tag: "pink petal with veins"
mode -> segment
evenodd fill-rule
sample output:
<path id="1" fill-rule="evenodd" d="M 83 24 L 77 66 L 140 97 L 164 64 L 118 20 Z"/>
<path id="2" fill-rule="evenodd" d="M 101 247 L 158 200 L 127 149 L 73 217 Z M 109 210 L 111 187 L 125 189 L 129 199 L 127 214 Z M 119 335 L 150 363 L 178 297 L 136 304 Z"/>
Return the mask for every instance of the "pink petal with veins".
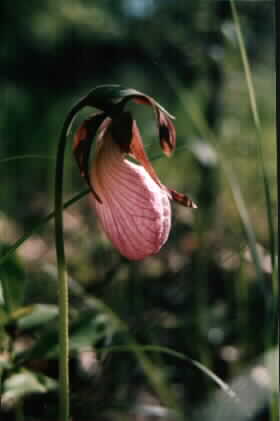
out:
<path id="1" fill-rule="evenodd" d="M 91 183 L 103 203 L 99 203 L 91 194 L 91 202 L 95 209 L 104 230 L 108 237 L 121 254 L 132 260 L 140 260 L 158 252 L 167 240 L 171 225 L 171 210 L 168 192 L 154 181 L 145 168 L 126 160 L 118 145 L 113 140 L 108 130 L 104 135 L 103 141 L 99 145 L 91 176 Z"/>

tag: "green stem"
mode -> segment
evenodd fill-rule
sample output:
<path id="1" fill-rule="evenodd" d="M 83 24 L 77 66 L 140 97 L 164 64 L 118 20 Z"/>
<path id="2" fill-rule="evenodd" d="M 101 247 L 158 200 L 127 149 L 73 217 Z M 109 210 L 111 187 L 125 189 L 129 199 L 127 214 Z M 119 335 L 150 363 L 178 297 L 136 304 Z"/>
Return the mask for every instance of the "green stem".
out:
<path id="1" fill-rule="evenodd" d="M 70 410 L 69 399 L 69 323 L 68 319 L 69 309 L 68 282 L 64 247 L 63 224 L 63 187 L 65 151 L 67 139 L 67 135 L 73 119 L 75 115 L 81 108 L 83 104 L 80 102 L 72 108 L 66 118 L 60 136 L 57 154 L 56 163 L 55 188 L 55 209 L 54 213 L 55 223 L 55 238 L 58 273 L 58 281 L 59 323 L 59 421 L 69 421 Z"/>
<path id="2" fill-rule="evenodd" d="M 68 285 L 66 265 L 64 249 L 63 226 L 63 207 L 62 202 L 64 162 L 64 157 L 66 142 L 66 125 L 64 124 L 58 148 L 56 166 L 55 189 L 55 233 L 56 251 L 58 271 L 58 275 L 59 295 L 58 299 L 59 303 L 59 387 L 59 421 L 69 421 L 69 369 L 68 365 L 69 355 L 69 342 L 68 338 L 69 334 L 68 319 Z"/>

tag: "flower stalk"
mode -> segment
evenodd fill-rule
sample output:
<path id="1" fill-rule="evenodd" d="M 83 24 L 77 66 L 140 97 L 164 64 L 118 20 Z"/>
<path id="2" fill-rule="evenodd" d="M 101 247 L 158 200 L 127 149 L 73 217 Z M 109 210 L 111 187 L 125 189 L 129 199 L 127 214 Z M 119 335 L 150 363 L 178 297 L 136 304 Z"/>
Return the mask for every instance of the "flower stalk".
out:
<path id="1" fill-rule="evenodd" d="M 56 161 L 55 188 L 55 209 L 54 213 L 55 221 L 55 239 L 58 275 L 58 293 L 59 315 L 59 421 L 69 421 L 70 410 L 69 399 L 69 324 L 68 320 L 69 310 L 68 282 L 64 246 L 63 223 L 63 191 L 64 169 L 64 161 L 68 130 L 75 115 L 82 105 L 80 103 L 74 106 L 66 118 L 61 133 L 58 146 Z"/>

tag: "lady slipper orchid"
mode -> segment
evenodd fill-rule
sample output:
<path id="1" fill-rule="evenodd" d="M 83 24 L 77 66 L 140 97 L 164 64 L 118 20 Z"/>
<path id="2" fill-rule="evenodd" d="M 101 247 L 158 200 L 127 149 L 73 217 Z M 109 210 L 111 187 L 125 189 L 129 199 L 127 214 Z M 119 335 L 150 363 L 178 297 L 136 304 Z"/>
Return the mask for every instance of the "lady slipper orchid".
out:
<path id="1" fill-rule="evenodd" d="M 156 116 L 159 132 L 160 143 L 164 153 L 169 156 L 175 148 L 176 138 L 175 128 L 172 122 L 173 117 L 152 98 L 137 91 L 112 86 L 110 93 L 102 96 L 102 87 L 86 98 L 102 111 L 85 120 L 75 134 L 74 145 L 74 151 L 81 173 L 91 188 L 91 203 L 107 236 L 122 255 L 132 260 L 141 260 L 148 256 L 156 254 L 166 242 L 170 232 L 171 224 L 171 208 L 170 203 L 172 199 L 184 206 L 192 208 L 197 207 L 190 198 L 167 187 L 161 183 L 146 154 L 138 127 L 130 112 L 123 110 L 128 100 L 152 106 Z M 91 146 L 93 140 L 96 135 L 96 151 L 91 170 L 88 165 Z M 128 155 L 139 163 L 128 161 Z"/>

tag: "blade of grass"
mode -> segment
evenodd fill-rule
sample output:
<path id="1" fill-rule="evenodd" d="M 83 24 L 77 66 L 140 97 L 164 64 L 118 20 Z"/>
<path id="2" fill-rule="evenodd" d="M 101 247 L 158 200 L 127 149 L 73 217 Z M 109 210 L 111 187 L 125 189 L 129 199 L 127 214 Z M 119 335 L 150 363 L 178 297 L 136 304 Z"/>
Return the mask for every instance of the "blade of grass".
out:
<path id="1" fill-rule="evenodd" d="M 216 137 L 201 114 L 198 106 L 193 102 L 188 102 L 188 106 L 185 107 L 188 111 L 191 118 L 192 122 L 202 137 L 209 140 L 217 155 L 221 166 L 224 172 L 230 187 L 237 208 L 239 213 L 243 229 L 247 239 L 256 271 L 256 273 L 260 280 L 264 281 L 260 255 L 256 246 L 257 242 L 256 236 L 252 225 L 244 198 L 241 191 L 240 184 L 229 161 L 226 158 L 219 147 Z"/>
<path id="2" fill-rule="evenodd" d="M 278 295 L 277 292 L 278 288 L 275 284 L 275 278 L 278 271 L 276 259 L 277 259 L 277 243 L 273 217 L 273 209 L 270 188 L 266 169 L 264 161 L 264 156 L 262 144 L 262 132 L 257 103 L 251 68 L 249 62 L 239 17 L 235 3 L 235 0 L 230 0 L 231 9 L 241 57 L 244 70 L 250 105 L 251 110 L 256 131 L 256 139 L 258 155 L 261 170 L 261 174 L 264 190 L 269 237 L 271 260 L 273 270 L 272 279 L 272 289 L 275 299 Z M 270 407 L 270 413 L 271 419 L 275 419 L 275 412 L 273 396 Z"/>
<path id="3" fill-rule="evenodd" d="M 26 154 L 22 155 L 14 155 L 9 157 L 1 158 L 0 160 L 0 164 L 8 163 L 12 161 L 26 159 L 37 159 L 50 160 L 54 160 L 54 157 L 45 156 L 41 155 L 33 154 Z"/>
<path id="4" fill-rule="evenodd" d="M 189 357 L 182 353 L 173 350 L 169 348 L 155 345 L 137 345 L 138 349 L 143 351 L 152 352 L 157 352 L 169 355 L 179 359 L 187 361 L 189 363 L 205 374 L 220 388 L 228 395 L 228 397 L 236 399 L 240 404 L 240 399 L 229 385 L 225 382 L 212 371 L 202 364 L 195 360 Z M 116 351 L 129 352 L 131 351 L 131 345 L 122 345 L 120 346 L 115 346 L 105 347 L 104 350 L 107 351 L 112 352 Z"/>
<path id="5" fill-rule="evenodd" d="M 261 126 L 257 104 L 256 97 L 251 68 L 250 65 L 241 28 L 240 22 L 235 3 L 235 0 L 230 0 L 231 9 L 235 26 L 236 33 L 241 56 L 243 66 L 247 85 L 250 106 L 256 131 L 256 136 L 258 155 L 258 159 L 260 164 L 265 196 L 267 219 L 270 242 L 270 249 L 272 265 L 274 267 L 275 263 L 276 253 L 275 237 L 274 232 L 273 209 L 271 195 L 268 178 L 264 162 L 264 155 L 262 145 L 262 133 Z"/>

